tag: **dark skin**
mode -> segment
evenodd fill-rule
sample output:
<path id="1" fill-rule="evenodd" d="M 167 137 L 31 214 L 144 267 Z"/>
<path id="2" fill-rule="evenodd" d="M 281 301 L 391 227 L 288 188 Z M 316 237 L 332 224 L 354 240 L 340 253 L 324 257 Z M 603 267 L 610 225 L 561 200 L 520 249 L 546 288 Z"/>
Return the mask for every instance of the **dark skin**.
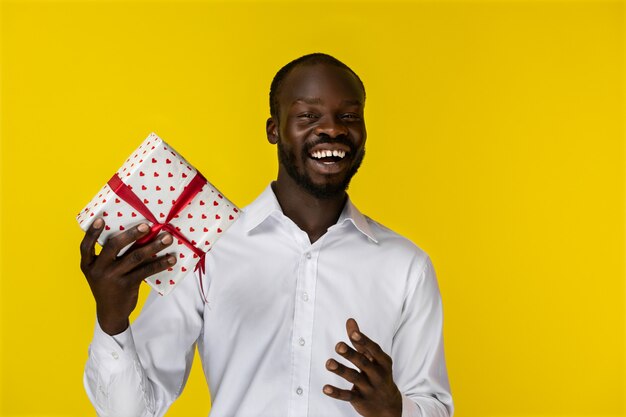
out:
<path id="1" fill-rule="evenodd" d="M 346 189 L 341 189 L 342 182 L 349 181 L 351 169 L 358 165 L 358 155 L 364 150 L 366 135 L 363 113 L 365 100 L 364 93 L 357 80 L 349 71 L 327 64 L 297 66 L 287 75 L 278 96 L 279 105 L 277 117 L 268 119 L 266 125 L 267 138 L 272 145 L 280 143 L 284 150 L 292 156 L 293 167 L 315 187 L 339 187 L 339 191 L 321 198 L 313 194 L 288 172 L 283 163 L 279 163 L 278 179 L 272 183 L 272 188 L 285 215 L 307 233 L 312 244 L 325 234 L 328 228 L 336 223 L 347 199 Z M 99 255 L 95 256 L 95 244 L 104 227 L 104 219 L 98 218 L 91 225 L 81 243 L 81 268 L 95 297 L 99 326 L 108 334 L 113 335 L 123 332 L 129 326 L 129 317 L 137 304 L 139 287 L 144 278 L 165 270 L 176 262 L 176 257 L 171 254 L 155 258 L 156 253 L 171 245 L 172 237 L 166 233 L 142 247 L 132 249 L 117 257 L 121 249 L 146 235 L 149 230 L 148 225 L 140 225 L 108 240 Z M 352 384 L 350 391 L 326 384 L 322 391 L 329 397 L 350 403 L 359 414 L 368 417 L 401 417 L 402 397 L 393 380 L 391 358 L 373 341 L 361 332 L 355 320 L 348 319 L 346 329 L 351 345 L 340 341 L 335 348 L 336 352 L 354 365 L 356 369 L 343 365 L 331 358 L 326 363 L 326 368 Z M 310 157 L 308 153 L 320 150 L 343 150 L 347 155 L 336 163 L 323 163 Z"/>
<path id="2" fill-rule="evenodd" d="M 95 245 L 105 225 L 103 218 L 97 218 L 86 232 L 80 246 L 81 256 L 81 269 L 88 282 L 96 302 L 98 322 L 105 333 L 113 335 L 123 332 L 129 325 L 129 316 L 137 305 L 139 288 L 144 278 L 165 270 L 176 263 L 176 257 L 170 254 L 154 258 L 154 255 L 173 242 L 171 235 L 163 234 L 144 246 L 129 250 L 121 256 L 117 256 L 121 249 L 148 234 L 150 229 L 147 224 L 142 224 L 130 229 L 115 237 L 108 240 L 104 245 L 99 255 L 95 256 Z"/>
<path id="3" fill-rule="evenodd" d="M 279 96 L 279 111 L 278 120 L 271 118 L 267 120 L 266 131 L 269 142 L 276 145 L 280 139 L 285 148 L 294 150 L 296 168 L 303 173 L 308 173 L 313 183 L 320 185 L 327 183 L 341 183 L 356 160 L 355 155 L 364 148 L 366 139 L 364 116 L 364 93 L 354 76 L 347 70 L 328 65 L 298 66 L 285 78 Z M 360 415 L 368 417 L 400 417 L 402 412 L 402 397 L 393 380 L 391 359 L 379 346 L 360 331 L 355 319 L 347 319 L 346 330 L 353 347 L 341 341 L 334 347 L 337 353 L 352 363 L 357 369 L 347 367 L 330 358 L 326 363 L 326 368 L 353 384 L 350 391 L 329 385 L 323 386 L 323 392 L 330 397 L 350 403 Z M 318 199 L 300 186 L 288 173 L 284 165 L 279 163 L 278 179 L 273 184 L 273 189 L 284 213 L 308 234 L 312 243 L 318 239 L 337 221 L 346 201 L 347 195 L 345 190 L 330 198 Z M 300 154 L 306 143 L 315 143 L 323 134 L 332 139 L 342 136 L 354 146 L 354 150 L 338 167 L 327 168 Z"/>
<path id="4" fill-rule="evenodd" d="M 329 359 L 326 363 L 326 369 L 342 377 L 353 384 L 351 390 L 340 389 L 331 385 L 324 385 L 323 392 L 328 396 L 341 400 L 350 402 L 357 412 L 364 416 L 390 417 L 401 416 L 402 412 L 402 397 L 392 378 L 392 359 L 374 342 L 361 332 L 355 320 L 351 318 L 346 321 L 346 330 L 353 347 L 343 342 L 339 342 L 335 347 L 336 352 L 356 366 L 358 371 L 344 365 L 333 359 Z"/>
<path id="5" fill-rule="evenodd" d="M 286 150 L 294 152 L 296 168 L 299 172 L 308 174 L 314 184 L 319 185 L 340 183 L 345 177 L 351 165 L 355 162 L 354 155 L 348 155 L 341 164 L 333 168 L 321 167 L 309 158 L 303 158 L 302 153 L 303 146 L 307 143 L 314 143 L 324 134 L 329 140 L 343 135 L 359 152 L 364 148 L 366 137 L 365 125 L 363 116 L 364 102 L 364 95 L 355 78 L 345 70 L 326 65 L 296 67 L 287 76 L 279 93 L 279 119 L 271 118 L 267 119 L 266 128 L 269 143 L 276 144 L 281 140 Z M 277 179 L 273 184 L 273 189 L 285 215 L 309 235 L 312 244 L 323 235 L 329 227 L 335 224 L 345 204 L 347 196 L 345 189 L 330 198 L 319 199 L 312 195 L 295 181 L 289 174 L 284 165 L 280 162 Z"/>

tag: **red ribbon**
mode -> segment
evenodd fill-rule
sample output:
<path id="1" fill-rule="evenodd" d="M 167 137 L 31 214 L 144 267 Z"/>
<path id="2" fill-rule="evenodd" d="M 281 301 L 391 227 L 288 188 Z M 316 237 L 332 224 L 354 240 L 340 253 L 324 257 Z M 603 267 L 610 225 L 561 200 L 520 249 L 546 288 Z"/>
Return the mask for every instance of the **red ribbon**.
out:
<path id="1" fill-rule="evenodd" d="M 136 241 L 135 245 L 142 245 L 150 241 L 162 230 L 166 231 L 179 240 L 184 244 L 200 258 L 194 270 L 199 272 L 200 286 L 204 298 L 204 292 L 202 282 L 202 278 L 205 272 L 205 257 L 206 253 L 192 244 L 185 235 L 170 224 L 171 220 L 188 205 L 208 181 L 198 171 L 189 184 L 184 187 L 183 191 L 175 201 L 170 210 L 163 223 L 160 223 L 154 215 L 137 195 L 133 192 L 131 188 L 122 181 L 116 173 L 108 182 L 109 187 L 123 200 L 131 206 L 147 219 L 152 224 L 150 232 L 142 238 Z"/>

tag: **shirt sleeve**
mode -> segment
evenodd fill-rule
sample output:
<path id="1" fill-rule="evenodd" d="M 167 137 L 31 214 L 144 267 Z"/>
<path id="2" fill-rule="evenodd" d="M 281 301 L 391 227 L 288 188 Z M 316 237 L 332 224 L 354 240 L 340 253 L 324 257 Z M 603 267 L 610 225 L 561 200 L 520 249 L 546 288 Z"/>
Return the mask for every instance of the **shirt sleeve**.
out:
<path id="1" fill-rule="evenodd" d="M 114 336 L 107 335 L 96 322 L 93 340 L 89 348 L 89 354 L 84 373 L 84 385 L 88 396 L 100 417 L 162 417 L 174 400 L 180 395 L 190 372 L 196 343 L 201 331 L 203 304 L 196 278 L 191 274 L 164 298 L 152 290 L 138 318 L 123 332 Z"/>
<path id="2" fill-rule="evenodd" d="M 404 302 L 401 321 L 393 340 L 392 351 L 394 379 L 403 396 L 403 408 L 402 417 L 451 417 L 453 413 L 453 406 L 444 355 L 442 327 L 443 323 L 442 303 L 435 273 L 430 258 L 422 262 L 415 262 L 409 274 L 418 279 L 408 280 L 411 284 Z"/>

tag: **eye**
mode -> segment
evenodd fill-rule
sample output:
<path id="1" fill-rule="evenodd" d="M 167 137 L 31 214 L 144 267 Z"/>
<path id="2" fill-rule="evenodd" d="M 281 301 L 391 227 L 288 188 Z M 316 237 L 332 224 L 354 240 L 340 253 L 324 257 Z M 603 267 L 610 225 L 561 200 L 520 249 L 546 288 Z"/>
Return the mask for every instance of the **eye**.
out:
<path id="1" fill-rule="evenodd" d="M 341 115 L 341 119 L 352 121 L 357 121 L 361 119 L 359 114 L 354 113 L 348 113 Z"/>
<path id="2" fill-rule="evenodd" d="M 298 118 L 307 119 L 316 119 L 318 116 L 316 114 L 308 112 L 306 112 L 298 115 Z"/>

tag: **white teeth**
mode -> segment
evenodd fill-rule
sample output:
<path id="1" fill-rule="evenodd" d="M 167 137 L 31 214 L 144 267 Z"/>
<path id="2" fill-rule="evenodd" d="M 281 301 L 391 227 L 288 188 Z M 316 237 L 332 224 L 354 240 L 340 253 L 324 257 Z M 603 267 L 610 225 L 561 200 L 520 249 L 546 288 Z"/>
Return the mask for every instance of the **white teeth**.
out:
<path id="1" fill-rule="evenodd" d="M 346 154 L 346 152 L 341 150 L 323 150 L 319 151 L 316 151 L 310 154 L 314 158 L 319 159 L 327 157 L 335 157 L 344 158 Z"/>

